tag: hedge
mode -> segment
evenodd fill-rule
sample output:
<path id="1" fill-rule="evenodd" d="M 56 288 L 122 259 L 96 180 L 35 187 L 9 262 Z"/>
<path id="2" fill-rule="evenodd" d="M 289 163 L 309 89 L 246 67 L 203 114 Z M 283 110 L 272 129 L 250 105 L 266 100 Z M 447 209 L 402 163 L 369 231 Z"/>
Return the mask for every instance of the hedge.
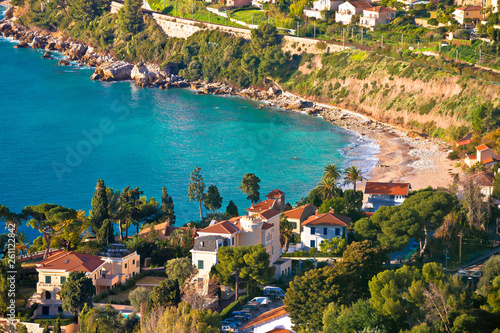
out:
<path id="1" fill-rule="evenodd" d="M 221 313 L 220 312 L 221 319 L 225 319 L 231 316 L 233 311 L 235 311 L 241 305 L 245 304 L 251 296 L 245 295 L 244 296 L 240 296 L 237 300 L 228 305 L 227 307 L 223 309 Z"/>
<path id="2" fill-rule="evenodd" d="M 41 326 L 47 325 L 50 326 L 54 326 L 57 318 L 53 318 L 55 319 L 35 319 L 34 322 L 40 324 L 41 324 Z M 61 327 L 62 326 L 64 326 L 77 322 L 77 318 L 75 315 L 74 317 L 66 318 L 61 318 L 59 319 Z"/>
<path id="3" fill-rule="evenodd" d="M 308 251 L 295 251 L 297 252 L 288 253 L 284 253 L 283 252 L 282 257 L 308 257 L 312 258 L 317 257 L 339 258 L 342 256 L 335 256 L 330 253 L 323 253 L 318 251 L 312 253 Z"/>

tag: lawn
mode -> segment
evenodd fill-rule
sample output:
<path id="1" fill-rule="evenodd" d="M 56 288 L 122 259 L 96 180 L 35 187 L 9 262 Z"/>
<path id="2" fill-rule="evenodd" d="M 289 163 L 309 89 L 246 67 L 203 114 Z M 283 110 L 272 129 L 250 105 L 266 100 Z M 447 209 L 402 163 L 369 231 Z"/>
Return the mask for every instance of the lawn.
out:
<path id="1" fill-rule="evenodd" d="M 123 303 L 129 299 L 129 293 L 137 288 L 141 285 L 158 285 L 162 281 L 168 278 L 165 277 L 147 276 L 137 281 L 135 286 L 129 289 L 119 292 L 114 295 L 111 295 L 101 300 L 99 303 L 105 303 L 105 304 L 113 302 L 118 304 Z M 146 286 L 146 288 L 153 288 L 153 286 Z"/>
<path id="2" fill-rule="evenodd" d="M 250 9 L 248 10 L 241 10 L 231 13 L 230 18 L 245 22 L 251 24 L 259 25 L 262 22 L 267 21 L 267 19 L 265 16 L 265 12 L 261 10 L 254 9 Z"/>

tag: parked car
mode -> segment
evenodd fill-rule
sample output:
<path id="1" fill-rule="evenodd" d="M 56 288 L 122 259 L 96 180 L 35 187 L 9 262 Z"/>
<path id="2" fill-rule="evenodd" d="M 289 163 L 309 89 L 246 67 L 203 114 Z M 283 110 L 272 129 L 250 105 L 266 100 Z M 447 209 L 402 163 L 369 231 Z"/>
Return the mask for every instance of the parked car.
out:
<path id="1" fill-rule="evenodd" d="M 235 324 L 236 326 L 240 326 L 242 323 L 242 321 L 237 319 L 233 317 L 231 318 L 227 318 L 226 321 L 227 322 Z"/>
<path id="2" fill-rule="evenodd" d="M 251 306 L 255 309 L 253 310 L 257 310 L 259 308 L 260 304 L 261 303 L 256 302 L 252 300 L 253 301 L 249 301 L 247 304 L 247 306 Z"/>
<path id="3" fill-rule="evenodd" d="M 238 311 L 233 311 L 232 314 L 233 317 L 237 317 L 240 316 L 244 318 L 246 320 L 252 319 L 251 318 L 251 317 L 249 313 L 248 312 Z"/>
<path id="4" fill-rule="evenodd" d="M 233 324 L 226 324 L 228 325 L 223 325 L 221 329 L 221 332 L 236 332 L 239 330 L 235 327 L 237 326 Z"/>
<path id="5" fill-rule="evenodd" d="M 281 288 L 272 286 L 267 286 L 263 288 L 263 293 L 265 296 L 269 296 L 279 298 L 284 298 L 286 294 Z"/>
<path id="6" fill-rule="evenodd" d="M 249 304 L 254 303 L 254 302 L 259 304 L 259 306 L 264 306 L 269 304 L 273 302 L 272 301 L 270 297 L 256 297 L 252 299 Z"/>
<path id="7" fill-rule="evenodd" d="M 250 318 L 250 316 L 248 315 L 236 315 L 238 316 L 234 316 L 233 318 L 242 322 L 245 322 L 249 320 Z"/>

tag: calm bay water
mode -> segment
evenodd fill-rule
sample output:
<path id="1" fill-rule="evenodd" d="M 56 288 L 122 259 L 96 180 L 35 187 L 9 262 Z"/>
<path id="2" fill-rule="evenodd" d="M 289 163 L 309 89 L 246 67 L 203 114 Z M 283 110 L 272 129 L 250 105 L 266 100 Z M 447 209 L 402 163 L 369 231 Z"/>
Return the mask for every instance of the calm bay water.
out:
<path id="1" fill-rule="evenodd" d="M 339 163 L 345 167 L 353 163 L 368 171 L 377 162 L 374 157 L 377 147 L 371 142 L 358 142 L 358 137 L 335 127 L 319 118 L 273 109 L 256 109 L 257 103 L 238 98 L 229 98 L 214 96 L 199 96 L 190 90 L 178 89 L 165 91 L 137 88 L 128 82 L 104 83 L 88 80 L 93 70 L 85 68 L 57 66 L 57 60 L 42 60 L 40 51 L 29 49 L 14 49 L 11 41 L 0 39 L 0 183 L 0 203 L 19 213 L 26 206 L 48 202 L 88 211 L 97 179 L 104 179 L 106 185 L 117 189 L 139 186 L 146 196 L 161 199 L 161 186 L 166 186 L 174 201 L 179 225 L 198 218 L 197 203 L 190 203 L 187 194 L 190 173 L 194 166 L 201 167 L 205 183 L 217 185 L 224 199 L 222 211 L 231 199 L 236 202 L 241 214 L 250 205 L 238 188 L 244 174 L 251 171 L 261 178 L 261 197 L 275 188 L 283 190 L 288 201 L 292 203 L 304 196 L 316 185 L 326 164 Z M 29 228 L 23 229 L 34 238 L 36 234 Z"/>

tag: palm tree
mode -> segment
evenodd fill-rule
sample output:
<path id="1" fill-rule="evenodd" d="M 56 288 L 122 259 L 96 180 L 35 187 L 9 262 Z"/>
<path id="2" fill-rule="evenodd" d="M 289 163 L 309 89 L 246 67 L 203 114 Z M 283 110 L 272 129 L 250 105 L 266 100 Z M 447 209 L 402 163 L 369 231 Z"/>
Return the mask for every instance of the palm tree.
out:
<path id="1" fill-rule="evenodd" d="M 331 199 L 335 193 L 335 189 L 337 188 L 337 185 L 334 179 L 330 177 L 323 177 L 320 182 L 321 183 L 318 183 L 317 187 L 323 195 L 323 200 Z"/>
<path id="2" fill-rule="evenodd" d="M 353 185 L 354 193 L 356 193 L 356 183 L 365 179 L 362 175 L 362 170 L 353 165 L 353 166 L 347 168 L 344 172 L 344 185 L 348 185 L 351 184 Z"/>
<path id="3" fill-rule="evenodd" d="M 18 232 L 16 238 L 16 243 L 17 243 L 15 247 L 16 250 L 19 251 L 19 255 L 21 259 L 21 263 L 22 261 L 22 254 L 28 251 L 29 246 L 28 248 L 29 241 L 26 236 L 24 232 Z"/>
<path id="4" fill-rule="evenodd" d="M 284 252 L 287 253 L 289 246 L 290 241 L 293 237 L 293 233 L 294 227 L 293 225 L 284 214 L 283 212 L 280 216 L 280 244 L 283 249 Z"/>
<path id="5" fill-rule="evenodd" d="M 335 181 L 337 181 L 341 176 L 342 171 L 337 164 L 328 164 L 324 169 L 323 178 L 331 178 Z"/>

